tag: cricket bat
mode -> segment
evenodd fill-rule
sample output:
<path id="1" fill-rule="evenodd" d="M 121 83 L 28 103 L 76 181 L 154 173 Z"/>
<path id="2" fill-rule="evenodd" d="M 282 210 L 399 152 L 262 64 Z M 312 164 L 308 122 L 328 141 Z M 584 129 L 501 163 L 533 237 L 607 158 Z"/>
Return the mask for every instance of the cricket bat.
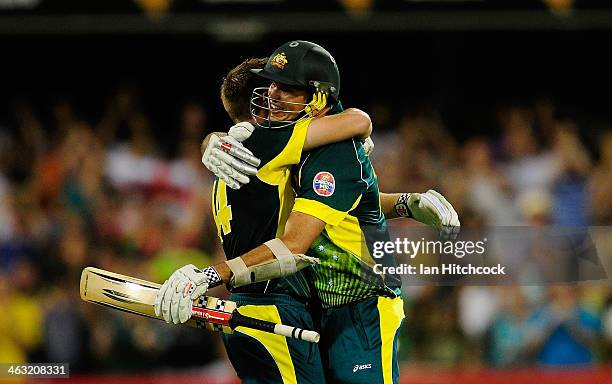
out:
<path id="1" fill-rule="evenodd" d="M 82 300 L 139 315 L 162 320 L 164 319 L 155 315 L 154 308 L 155 298 L 162 285 L 136 278 L 115 273 L 92 267 L 85 267 L 82 272 L 80 283 L 80 294 Z M 306 330 L 291 326 L 266 321 L 243 315 L 239 313 L 235 302 L 208 296 L 202 296 L 194 301 L 191 319 L 184 324 L 192 327 L 231 333 L 237 327 L 246 327 L 310 342 L 317 343 L 320 337 L 318 333 L 310 330 Z"/>

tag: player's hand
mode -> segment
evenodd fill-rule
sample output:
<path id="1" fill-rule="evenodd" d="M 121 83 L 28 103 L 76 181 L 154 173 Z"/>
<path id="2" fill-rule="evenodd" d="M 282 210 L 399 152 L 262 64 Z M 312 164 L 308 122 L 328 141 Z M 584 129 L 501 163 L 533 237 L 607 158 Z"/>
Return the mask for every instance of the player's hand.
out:
<path id="1" fill-rule="evenodd" d="M 306 106 L 305 111 L 306 114 L 311 117 L 315 117 L 319 115 L 323 111 L 327 105 L 327 95 L 323 92 L 319 91 L 313 94 L 313 98 L 310 103 Z"/>
<path id="2" fill-rule="evenodd" d="M 370 156 L 374 148 L 374 144 L 371 138 L 372 137 L 367 137 L 367 138 L 363 140 L 362 145 L 364 149 L 367 156 Z"/>
<path id="3" fill-rule="evenodd" d="M 429 190 L 424 193 L 411 193 L 408 199 L 408 206 L 413 218 L 422 223 L 439 229 L 440 235 L 444 239 L 456 239 L 460 229 L 460 224 L 457 213 L 453 207 L 441 194 L 434 190 Z"/>
<path id="4" fill-rule="evenodd" d="M 202 157 L 202 163 L 212 172 L 227 184 L 231 189 L 239 189 L 242 185 L 247 184 L 250 180 L 248 176 L 256 175 L 257 171 L 257 167 L 260 163 L 260 159 L 256 158 L 251 152 L 232 136 L 219 136 L 215 134 L 211 134 L 210 139 Z"/>
<path id="5" fill-rule="evenodd" d="M 214 278 L 207 273 L 207 269 L 201 270 L 190 264 L 179 269 L 172 274 L 169 279 L 164 282 L 156 297 L 154 308 L 156 316 L 162 316 L 167 323 L 172 323 L 176 324 L 183 323 L 191 318 L 193 301 L 205 293 Z"/>

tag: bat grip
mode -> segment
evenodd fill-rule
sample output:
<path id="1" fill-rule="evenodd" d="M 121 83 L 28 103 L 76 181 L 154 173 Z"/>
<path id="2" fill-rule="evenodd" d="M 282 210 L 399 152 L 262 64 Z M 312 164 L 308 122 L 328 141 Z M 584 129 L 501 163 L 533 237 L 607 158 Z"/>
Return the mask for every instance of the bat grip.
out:
<path id="1" fill-rule="evenodd" d="M 306 341 L 314 343 L 318 343 L 320 336 L 317 332 L 309 330 L 305 330 L 300 328 L 295 327 L 281 324 L 275 324 L 274 333 L 288 337 L 295 338 Z"/>
<path id="2" fill-rule="evenodd" d="M 320 335 L 316 332 L 295 327 L 271 322 L 246 316 L 241 314 L 236 310 L 234 312 L 229 324 L 232 329 L 239 326 L 244 326 L 249 328 L 256 329 L 263 331 L 310 342 L 318 343 Z"/>

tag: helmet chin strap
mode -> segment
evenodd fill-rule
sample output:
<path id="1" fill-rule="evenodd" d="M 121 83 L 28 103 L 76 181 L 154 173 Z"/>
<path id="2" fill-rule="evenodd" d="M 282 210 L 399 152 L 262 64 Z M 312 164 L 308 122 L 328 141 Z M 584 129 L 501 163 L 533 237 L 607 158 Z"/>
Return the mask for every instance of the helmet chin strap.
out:
<path id="1" fill-rule="evenodd" d="M 253 90 L 251 100 L 251 114 L 257 126 L 264 128 L 282 128 L 290 126 L 308 117 L 305 113 L 305 108 L 309 105 L 306 103 L 290 102 L 272 98 L 267 95 L 268 88 L 264 87 L 258 87 Z M 298 116 L 304 114 L 298 118 L 293 120 L 273 120 L 271 117 L 272 113 L 286 113 Z M 301 110 L 292 110 L 272 109 L 272 103 L 301 106 Z M 268 117 L 262 117 L 260 112 L 264 112 Z"/>

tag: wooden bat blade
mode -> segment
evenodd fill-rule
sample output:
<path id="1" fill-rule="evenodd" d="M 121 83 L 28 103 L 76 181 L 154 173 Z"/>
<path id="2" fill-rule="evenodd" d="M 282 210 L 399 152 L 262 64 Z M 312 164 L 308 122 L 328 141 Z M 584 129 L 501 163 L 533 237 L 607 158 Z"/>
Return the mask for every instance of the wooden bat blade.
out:
<path id="1" fill-rule="evenodd" d="M 155 298 L 162 285 L 159 284 L 120 274 L 92 267 L 86 267 L 82 272 L 80 284 L 80 293 L 82 300 L 130 313 L 162 320 L 162 317 L 157 317 L 154 312 Z M 302 329 L 243 316 L 238 313 L 236 302 L 209 296 L 203 296 L 193 301 L 192 316 L 185 324 L 190 327 L 203 328 L 213 331 L 221 331 L 227 333 L 232 333 L 234 327 L 244 326 L 268 332 L 317 343 L 319 335 L 315 332 Z M 235 316 L 237 321 L 232 326 L 232 320 Z"/>
<path id="2" fill-rule="evenodd" d="M 80 284 L 80 293 L 82 300 L 122 311 L 153 318 L 163 321 L 163 317 L 156 316 L 154 310 L 155 299 L 161 285 L 156 283 L 92 267 L 86 267 L 82 272 Z M 196 328 L 204 328 L 214 331 L 222 331 L 228 333 L 232 331 L 228 324 L 236 307 L 236 303 L 232 301 L 219 299 L 214 297 L 202 296 L 194 301 L 192 318 L 185 323 L 188 326 Z"/>
<path id="3" fill-rule="evenodd" d="M 82 300 L 136 314 L 156 318 L 154 311 L 154 304 L 156 295 L 161 285 L 147 281 L 115 273 L 92 267 L 87 267 L 82 272 L 80 284 L 80 293 Z"/>

